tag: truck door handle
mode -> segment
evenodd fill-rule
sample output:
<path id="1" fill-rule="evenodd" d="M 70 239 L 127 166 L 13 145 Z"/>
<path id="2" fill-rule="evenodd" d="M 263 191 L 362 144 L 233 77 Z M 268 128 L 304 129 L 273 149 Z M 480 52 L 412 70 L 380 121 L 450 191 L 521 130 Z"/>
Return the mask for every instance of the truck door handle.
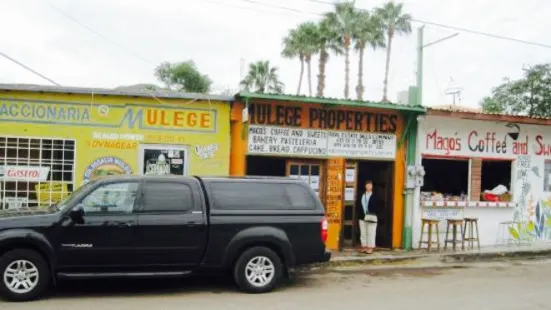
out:
<path id="1" fill-rule="evenodd" d="M 189 221 L 184 224 L 191 227 L 198 225 L 197 224 L 199 223 L 196 221 Z"/>
<path id="2" fill-rule="evenodd" d="M 130 227 L 132 226 L 132 222 L 130 221 L 116 221 L 113 223 L 119 227 Z"/>

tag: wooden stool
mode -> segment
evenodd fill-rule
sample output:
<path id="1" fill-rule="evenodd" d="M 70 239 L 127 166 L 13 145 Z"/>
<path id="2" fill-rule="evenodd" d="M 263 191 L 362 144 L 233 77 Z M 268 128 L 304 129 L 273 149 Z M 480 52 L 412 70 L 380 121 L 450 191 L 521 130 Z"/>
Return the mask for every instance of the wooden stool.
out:
<path id="1" fill-rule="evenodd" d="M 463 235 L 463 241 L 468 243 L 467 244 L 468 249 L 474 249 L 474 242 L 477 242 L 478 248 L 480 250 L 479 234 L 478 225 L 478 219 L 476 218 L 470 218 L 466 217 L 468 218 L 464 218 L 465 224 L 464 222 Z M 476 235 L 475 237 L 474 230 L 475 228 L 476 230 Z"/>
<path id="2" fill-rule="evenodd" d="M 439 224 L 439 220 L 431 219 L 427 219 L 423 218 L 422 221 L 421 234 L 419 244 L 419 249 L 421 249 L 422 245 L 423 244 L 427 244 L 427 250 L 430 251 L 433 244 L 437 244 L 437 248 L 438 252 L 440 249 L 439 230 L 438 226 Z M 426 241 L 423 241 L 423 238 L 425 225 L 428 225 L 428 236 Z M 433 226 L 434 226 L 436 233 L 436 242 L 432 240 L 432 234 Z"/>
<path id="3" fill-rule="evenodd" d="M 462 219 L 447 219 L 447 226 L 446 231 L 445 244 L 444 249 L 446 250 L 447 249 L 447 245 L 448 243 L 452 243 L 454 252 L 456 248 L 457 243 L 461 242 L 462 249 L 464 249 L 464 243 L 463 228 L 464 220 Z M 457 228 L 459 227 L 461 231 L 461 240 L 457 240 Z M 451 239 L 448 239 L 449 232 L 450 228 L 451 225 L 452 229 L 452 234 L 453 234 Z"/>

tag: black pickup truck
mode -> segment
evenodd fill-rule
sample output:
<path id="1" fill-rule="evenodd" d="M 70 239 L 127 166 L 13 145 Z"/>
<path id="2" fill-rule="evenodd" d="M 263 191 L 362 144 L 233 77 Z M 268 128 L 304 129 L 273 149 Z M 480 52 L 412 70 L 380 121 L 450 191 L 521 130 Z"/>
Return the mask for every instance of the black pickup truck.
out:
<path id="1" fill-rule="evenodd" d="M 128 277 L 177 277 L 200 272 L 231 272 L 239 288 L 250 293 L 261 293 L 273 290 L 281 278 L 296 266 L 328 261 L 330 256 L 325 247 L 327 225 L 322 204 L 313 191 L 303 181 L 284 178 L 215 178 L 154 176 L 117 176 L 92 181 L 77 189 L 73 194 L 46 210 L 35 210 L 0 213 L 0 293 L 5 298 L 16 302 L 40 298 L 49 287 L 61 279 L 76 279 Z"/>

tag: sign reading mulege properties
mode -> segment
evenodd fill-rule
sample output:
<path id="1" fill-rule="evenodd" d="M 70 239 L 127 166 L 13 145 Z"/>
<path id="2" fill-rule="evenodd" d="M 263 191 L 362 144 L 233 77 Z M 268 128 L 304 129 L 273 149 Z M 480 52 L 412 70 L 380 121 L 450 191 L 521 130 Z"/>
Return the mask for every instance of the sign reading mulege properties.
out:
<path id="1" fill-rule="evenodd" d="M 394 160 L 396 155 L 396 135 L 388 133 L 373 133 L 342 131 L 316 130 L 312 129 L 291 128 L 249 125 L 248 144 L 248 155 L 291 155 L 321 157 L 369 158 Z"/>

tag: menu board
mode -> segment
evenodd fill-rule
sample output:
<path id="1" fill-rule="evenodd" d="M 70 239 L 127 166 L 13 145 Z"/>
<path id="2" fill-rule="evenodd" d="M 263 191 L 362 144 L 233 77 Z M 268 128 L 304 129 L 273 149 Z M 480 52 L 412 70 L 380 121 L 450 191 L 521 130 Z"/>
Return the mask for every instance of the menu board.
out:
<path id="1" fill-rule="evenodd" d="M 396 154 L 396 136 L 393 134 L 317 130 L 297 128 L 290 128 L 250 125 L 248 139 L 248 154 L 264 154 L 295 155 L 325 157 L 367 158 L 384 159 L 394 159 Z"/>
<path id="2" fill-rule="evenodd" d="M 250 125 L 248 139 L 248 154 L 282 154 L 295 155 L 318 156 L 325 156 L 327 148 L 327 133 L 321 130 L 316 130 L 289 128 L 260 126 Z"/>

